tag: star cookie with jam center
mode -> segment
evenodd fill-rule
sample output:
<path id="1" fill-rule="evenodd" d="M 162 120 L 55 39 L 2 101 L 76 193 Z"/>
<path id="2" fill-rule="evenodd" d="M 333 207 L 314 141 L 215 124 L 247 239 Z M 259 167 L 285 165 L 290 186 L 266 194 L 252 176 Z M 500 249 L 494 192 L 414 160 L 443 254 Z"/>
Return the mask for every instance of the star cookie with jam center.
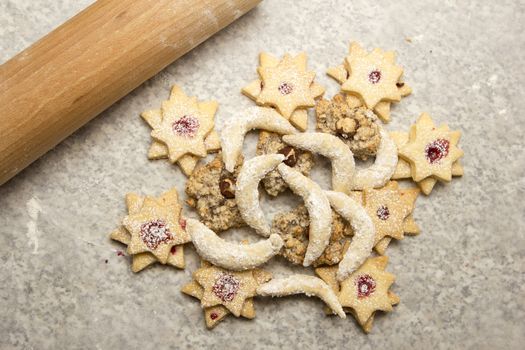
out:
<path id="1" fill-rule="evenodd" d="M 138 272 L 159 261 L 153 254 L 146 252 L 132 255 L 132 264 L 131 268 L 133 272 Z M 185 267 L 184 252 L 184 245 L 175 245 L 170 249 L 170 253 L 168 257 L 167 264 L 182 269 Z M 126 194 L 126 203 L 129 214 L 134 214 L 138 212 L 142 206 L 145 198 L 133 193 Z M 128 246 L 131 240 L 131 236 L 124 226 L 120 226 L 110 234 L 110 238 Z M 178 196 L 175 188 L 160 196 L 160 200 L 170 204 L 178 204 Z M 185 221 L 181 218 L 180 222 L 182 229 L 184 229 Z"/>
<path id="2" fill-rule="evenodd" d="M 382 188 L 378 189 L 366 189 L 363 191 L 364 201 L 364 207 L 371 218 L 376 230 L 376 234 L 375 245 L 385 237 L 391 237 L 397 239 L 403 239 L 405 231 L 405 219 L 413 212 L 415 199 L 419 193 L 419 189 L 399 189 L 398 182 L 392 181 Z"/>
<path id="3" fill-rule="evenodd" d="M 373 108 L 381 101 L 400 101 L 401 97 L 397 84 L 400 78 L 403 73 L 403 69 L 394 63 L 395 57 L 392 52 L 385 52 L 380 49 L 374 49 L 372 52 L 361 55 L 350 55 L 345 58 L 345 67 L 349 73 L 348 79 L 343 83 L 341 87 L 343 91 L 359 96 L 368 108 Z"/>
<path id="4" fill-rule="evenodd" d="M 217 305 L 210 307 L 204 308 L 204 313 L 206 326 L 210 329 L 215 327 L 218 323 L 232 313 L 223 305 Z M 201 300 L 204 294 L 204 288 L 195 280 L 194 280 L 182 287 L 182 292 L 186 294 Z M 240 316 L 249 319 L 253 319 L 255 316 L 255 311 L 253 298 L 247 298 L 242 308 Z M 272 278 L 270 273 L 263 270 L 256 269 L 252 272 L 259 285 L 268 281 Z M 206 261 L 202 261 L 201 268 L 207 268 L 213 266 Z"/>
<path id="5" fill-rule="evenodd" d="M 200 158 L 191 154 L 187 154 L 182 156 L 177 160 L 177 164 L 186 176 L 190 176 L 197 164 Z M 152 160 L 156 160 L 168 158 L 168 148 L 164 143 L 154 140 L 153 140 L 148 152 L 148 159 Z M 162 113 L 162 109 L 157 109 L 155 110 L 149 110 L 142 113 L 141 116 L 148 124 L 153 129 L 158 128 L 160 125 L 163 117 Z M 220 142 L 220 137 L 216 131 L 212 130 L 205 138 L 205 146 L 208 153 L 214 153 L 219 151 L 221 147 Z M 201 102 L 200 107 L 204 113 L 213 114 L 216 109 L 216 104 L 213 102 Z"/>
<path id="6" fill-rule="evenodd" d="M 315 268 L 315 273 L 332 288 L 338 297 L 346 313 L 352 313 L 366 334 L 370 332 L 372 328 L 376 310 L 388 311 L 392 311 L 392 306 L 397 305 L 400 301 L 399 297 L 391 291 L 389 289 L 393 281 L 390 282 L 394 276 L 384 271 L 387 265 L 388 259 L 387 256 L 368 258 L 358 270 L 341 283 L 338 281 L 336 276 L 338 267 L 334 266 Z M 325 308 L 325 312 L 328 316 L 333 313 L 330 309 Z M 384 291 L 386 288 L 386 296 Z"/>
<path id="7" fill-rule="evenodd" d="M 207 102 L 198 102 L 196 97 L 188 97 L 178 86 L 174 86 L 169 100 L 162 102 L 162 119 L 159 124 L 155 125 L 150 135 L 157 141 L 165 145 L 168 152 L 168 159 L 173 163 L 177 162 L 183 155 L 189 154 L 200 157 L 205 157 L 207 153 L 205 142 L 205 138 L 212 130 L 214 126 L 214 117 L 217 107 L 217 103 L 213 101 Z"/>
<path id="8" fill-rule="evenodd" d="M 399 157 L 397 166 L 395 171 L 392 177 L 393 180 L 401 179 L 405 179 L 412 178 L 412 171 L 410 163 Z M 396 143 L 397 149 L 401 149 L 403 147 L 408 143 L 409 139 L 409 134 L 406 132 L 398 131 L 390 132 L 391 137 L 394 141 Z M 433 189 L 438 180 L 434 177 L 430 176 L 418 182 L 417 183 L 421 190 L 425 195 L 429 195 Z M 453 177 L 463 176 L 464 171 L 459 159 L 452 164 L 451 172 Z M 413 125 L 410 130 L 414 130 Z"/>
<path id="9" fill-rule="evenodd" d="M 415 207 L 415 202 L 420 192 L 419 188 L 409 188 L 403 189 L 399 188 L 398 190 L 400 197 L 401 201 L 406 207 L 411 208 L 410 213 L 403 221 L 402 225 L 402 229 L 403 233 L 402 238 L 406 235 L 412 236 L 416 236 L 420 233 L 420 229 L 414 219 L 413 215 L 413 211 Z M 375 244 L 374 249 L 379 255 L 384 255 L 387 248 L 393 238 L 392 236 L 386 236 L 381 239 Z"/>
<path id="10" fill-rule="evenodd" d="M 345 64 L 327 69 L 327 74 L 343 85 L 351 78 L 351 71 L 348 62 L 355 59 L 362 60 L 366 60 L 368 56 L 374 54 L 381 57 L 391 66 L 395 66 L 395 53 L 391 51 L 384 52 L 382 49 L 377 48 L 370 54 L 365 50 L 356 42 L 351 42 L 349 50 L 349 54 L 345 60 Z M 398 92 L 395 99 L 389 100 L 380 100 L 372 106 L 365 102 L 363 95 L 352 91 L 348 91 L 347 100 L 348 104 L 353 107 L 361 107 L 363 104 L 369 108 L 373 109 L 376 114 L 385 122 L 389 122 L 390 118 L 391 102 L 398 102 L 401 98 L 409 95 L 413 90 L 407 84 L 402 81 L 401 76 L 394 82 Z M 376 73 L 372 74 L 372 81 L 378 81 L 374 84 L 368 81 L 368 85 L 378 85 L 374 87 L 378 90 L 385 81 L 384 77 L 382 79 L 380 71 L 375 71 Z"/>
<path id="11" fill-rule="evenodd" d="M 307 108 L 315 105 L 314 99 L 321 96 L 324 92 L 324 88 L 313 82 L 316 73 L 306 70 L 306 55 L 302 53 L 293 57 L 287 53 L 280 61 L 275 57 L 265 53 L 261 53 L 260 58 L 260 67 L 258 67 L 258 72 L 261 79 L 257 79 L 242 89 L 243 93 L 255 101 L 260 105 L 276 107 L 281 114 L 299 129 L 303 131 L 307 129 Z"/>
<path id="12" fill-rule="evenodd" d="M 181 220 L 180 215 L 182 208 L 178 201 L 168 201 L 163 198 L 147 197 L 144 198 L 142 207 L 137 212 L 132 212 L 124 218 L 122 224 L 131 235 L 127 250 L 128 254 L 151 253 L 161 264 L 166 264 L 174 246 L 177 246 L 189 242 L 191 239 L 188 233 L 183 229 L 184 221 Z M 176 192 L 171 194 L 176 196 Z"/>
<path id="13" fill-rule="evenodd" d="M 236 317 L 240 316 L 243 309 L 243 306 L 248 298 L 253 298 L 256 294 L 256 290 L 259 284 L 258 280 L 255 278 L 253 270 L 243 271 L 231 271 L 211 265 L 207 267 L 202 267 L 193 273 L 194 280 L 203 288 L 203 294 L 201 300 L 201 307 L 206 308 L 213 307 L 219 305 L 223 306 Z"/>
<path id="14" fill-rule="evenodd" d="M 411 167 L 411 174 L 414 181 L 418 182 L 431 176 L 437 179 L 448 183 L 452 177 L 453 164 L 464 154 L 462 150 L 457 147 L 461 134 L 459 131 L 451 131 L 447 125 L 436 126 L 431 118 L 428 114 L 423 113 L 414 125 L 410 128 L 409 140 L 405 145 L 398 150 L 399 156 L 409 163 Z"/>

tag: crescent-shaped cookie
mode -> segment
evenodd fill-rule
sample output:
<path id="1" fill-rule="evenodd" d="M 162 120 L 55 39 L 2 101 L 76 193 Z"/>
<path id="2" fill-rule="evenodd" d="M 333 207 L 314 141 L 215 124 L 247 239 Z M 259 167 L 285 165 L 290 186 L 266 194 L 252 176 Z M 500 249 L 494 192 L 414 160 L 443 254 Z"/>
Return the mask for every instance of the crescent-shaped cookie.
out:
<path id="1" fill-rule="evenodd" d="M 361 266 L 364 261 L 368 258 L 372 251 L 375 240 L 375 227 L 370 217 L 362 206 L 345 194 L 339 192 L 329 191 L 324 191 L 333 209 L 346 220 L 350 222 L 354 232 L 354 236 L 350 245 L 339 265 L 337 273 L 337 279 L 341 281 L 345 280 L 348 276 Z"/>
<path id="2" fill-rule="evenodd" d="M 309 241 L 303 262 L 303 266 L 307 267 L 313 263 L 324 251 L 328 244 L 331 235 L 332 213 L 328 199 L 319 185 L 314 182 L 297 171 L 281 163 L 277 168 L 283 179 L 294 193 L 302 197 L 308 212 L 310 220 L 309 233 Z"/>
<path id="3" fill-rule="evenodd" d="M 270 226 L 266 221 L 263 213 L 260 207 L 258 186 L 260 181 L 281 162 L 286 158 L 283 154 L 271 154 L 258 156 L 247 161 L 245 161 L 237 178 L 235 197 L 241 215 L 246 224 L 255 229 L 257 233 L 265 237 L 270 236 Z"/>
<path id="4" fill-rule="evenodd" d="M 293 126 L 277 112 L 273 108 L 261 107 L 250 107 L 244 111 L 241 115 L 228 120 L 228 125 L 224 127 L 221 133 L 221 142 L 223 153 L 223 158 L 226 170 L 233 172 L 238 158 L 241 152 L 245 134 L 252 129 L 260 129 L 281 134 L 293 134 L 297 132 Z"/>
<path id="5" fill-rule="evenodd" d="M 350 191 L 355 171 L 355 162 L 352 152 L 346 144 L 337 137 L 326 133 L 300 133 L 302 134 L 288 135 L 283 136 L 283 141 L 292 146 L 323 155 L 331 160 L 332 168 L 332 186 L 334 191 L 345 192 Z"/>
<path id="6" fill-rule="evenodd" d="M 272 234 L 268 239 L 252 244 L 242 244 L 227 242 L 218 236 L 206 226 L 197 220 L 193 219 L 187 219 L 186 228 L 198 253 L 203 259 L 223 268 L 234 271 L 248 270 L 264 264 L 279 252 L 283 244 L 282 238 L 276 234 Z"/>
<path id="7" fill-rule="evenodd" d="M 329 285 L 319 278 L 307 275 L 296 274 L 285 278 L 273 279 L 261 285 L 257 289 L 257 295 L 277 297 L 299 294 L 304 294 L 308 296 L 315 295 L 325 302 L 338 316 L 344 319 L 346 315 L 335 293 Z"/>
<path id="8" fill-rule="evenodd" d="M 362 190 L 366 188 L 378 188 L 384 186 L 392 176 L 395 171 L 398 161 L 397 148 L 393 140 L 390 136 L 388 132 L 382 128 L 380 129 L 381 141 L 376 156 L 374 164 L 367 168 L 363 169 L 356 169 L 352 183 L 352 190 Z"/>

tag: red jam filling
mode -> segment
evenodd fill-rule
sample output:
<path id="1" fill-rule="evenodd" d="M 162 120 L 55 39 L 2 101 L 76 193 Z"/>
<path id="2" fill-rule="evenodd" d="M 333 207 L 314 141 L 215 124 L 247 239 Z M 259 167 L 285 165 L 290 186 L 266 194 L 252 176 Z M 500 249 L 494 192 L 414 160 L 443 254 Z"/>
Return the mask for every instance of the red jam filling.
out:
<path id="1" fill-rule="evenodd" d="M 356 283 L 357 288 L 357 294 L 358 298 L 364 298 L 369 296 L 374 292 L 376 287 L 376 282 L 370 275 L 366 274 L 364 275 L 359 275 L 355 283 Z"/>
<path id="2" fill-rule="evenodd" d="M 171 250 L 170 251 L 172 255 L 175 255 L 177 251 L 177 250 L 176 246 L 172 246 Z"/>
<path id="3" fill-rule="evenodd" d="M 210 314 L 210 318 L 213 320 L 215 320 L 220 316 L 216 313 L 214 312 Z"/>
<path id="4" fill-rule="evenodd" d="M 368 76 L 370 83 L 375 84 L 379 82 L 381 78 L 381 72 L 377 70 L 373 70 L 375 71 L 370 72 Z"/>
<path id="5" fill-rule="evenodd" d="M 227 273 L 221 273 L 217 279 L 216 279 L 214 284 L 212 288 L 213 293 L 224 302 L 228 302 L 232 301 L 235 297 L 240 287 L 240 281 L 231 274 Z"/>
<path id="6" fill-rule="evenodd" d="M 447 156 L 449 152 L 450 142 L 445 139 L 437 139 L 431 143 L 426 146 L 425 151 L 425 156 L 428 162 L 432 164 L 436 163 Z"/>
<path id="7" fill-rule="evenodd" d="M 140 237 L 149 249 L 155 250 L 161 243 L 165 243 L 173 238 L 171 233 L 165 222 L 162 220 L 155 220 L 142 224 L 140 230 Z"/>
<path id="8" fill-rule="evenodd" d="M 173 123 L 172 128 L 174 133 L 179 136 L 191 138 L 195 136 L 198 130 L 200 125 L 199 120 L 194 117 L 185 115 L 181 118 L 177 120 Z"/>
<path id="9" fill-rule="evenodd" d="M 284 82 L 280 84 L 278 88 L 279 92 L 283 95 L 287 95 L 293 92 L 293 87 L 291 84 Z"/>
<path id="10" fill-rule="evenodd" d="M 388 207 L 383 205 L 378 208 L 376 212 L 377 217 L 382 220 L 386 220 L 389 218 L 390 214 Z"/>

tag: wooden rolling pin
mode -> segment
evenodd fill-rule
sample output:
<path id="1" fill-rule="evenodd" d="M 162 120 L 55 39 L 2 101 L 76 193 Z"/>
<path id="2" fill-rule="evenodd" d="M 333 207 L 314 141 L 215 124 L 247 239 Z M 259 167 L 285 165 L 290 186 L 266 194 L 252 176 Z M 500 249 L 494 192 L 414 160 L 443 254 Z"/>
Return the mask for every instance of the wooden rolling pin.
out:
<path id="1" fill-rule="evenodd" d="M 4 64 L 0 66 L 0 186 L 94 117 L 171 63 L 257 5 L 261 0 L 99 0 L 42 39 Z"/>

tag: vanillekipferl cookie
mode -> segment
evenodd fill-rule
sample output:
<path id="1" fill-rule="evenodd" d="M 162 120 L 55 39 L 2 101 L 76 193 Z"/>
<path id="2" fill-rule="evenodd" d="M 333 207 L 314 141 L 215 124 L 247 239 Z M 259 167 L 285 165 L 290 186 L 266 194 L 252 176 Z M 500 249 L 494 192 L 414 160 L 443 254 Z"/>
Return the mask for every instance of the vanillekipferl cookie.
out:
<path id="1" fill-rule="evenodd" d="M 354 187 L 353 183 L 355 174 L 355 163 L 353 155 L 349 148 L 339 139 L 333 135 L 322 133 L 301 133 L 299 134 L 283 136 L 283 141 L 292 146 L 320 154 L 331 160 L 332 168 L 332 186 L 335 191 L 346 192 L 350 191 L 352 187 Z"/>
<path id="2" fill-rule="evenodd" d="M 260 129 L 286 135 L 296 133 L 295 129 L 288 121 L 283 118 L 272 108 L 258 107 L 250 107 L 234 117 L 230 118 L 227 125 L 223 129 L 221 133 L 221 142 L 225 167 L 227 171 L 233 172 L 236 164 L 241 154 L 245 135 L 249 130 Z"/>
<path id="3" fill-rule="evenodd" d="M 249 270 L 259 266 L 265 263 L 279 252 L 283 244 L 283 240 L 279 235 L 273 234 L 267 239 L 251 244 L 241 244 L 228 242 L 219 237 L 211 230 L 197 220 L 193 219 L 187 219 L 187 230 L 191 237 L 193 245 L 201 257 L 217 266 L 229 269 L 235 271 Z"/>
<path id="4" fill-rule="evenodd" d="M 293 192 L 303 198 L 304 202 L 309 214 L 310 219 L 309 236 L 309 241 L 303 262 L 303 266 L 309 266 L 320 256 L 328 245 L 331 233 L 331 223 L 332 221 L 330 204 L 326 196 L 318 184 L 307 178 L 297 171 L 289 167 L 283 163 L 278 166 L 278 170 Z"/>
<path id="5" fill-rule="evenodd" d="M 284 278 L 274 279 L 261 285 L 257 289 L 257 295 L 277 297 L 286 296 L 297 294 L 304 294 L 308 296 L 315 295 L 325 302 L 333 311 L 337 315 L 342 318 L 347 318 L 336 295 L 328 285 L 319 278 L 313 276 L 296 274 Z"/>
<path id="6" fill-rule="evenodd" d="M 238 176 L 235 195 L 238 207 L 242 217 L 247 224 L 256 230 L 256 232 L 265 237 L 270 236 L 270 226 L 266 221 L 264 214 L 259 203 L 259 190 L 258 192 L 259 183 L 265 175 L 276 168 L 278 164 L 285 160 L 284 154 L 271 154 L 258 156 L 245 162 Z"/>

